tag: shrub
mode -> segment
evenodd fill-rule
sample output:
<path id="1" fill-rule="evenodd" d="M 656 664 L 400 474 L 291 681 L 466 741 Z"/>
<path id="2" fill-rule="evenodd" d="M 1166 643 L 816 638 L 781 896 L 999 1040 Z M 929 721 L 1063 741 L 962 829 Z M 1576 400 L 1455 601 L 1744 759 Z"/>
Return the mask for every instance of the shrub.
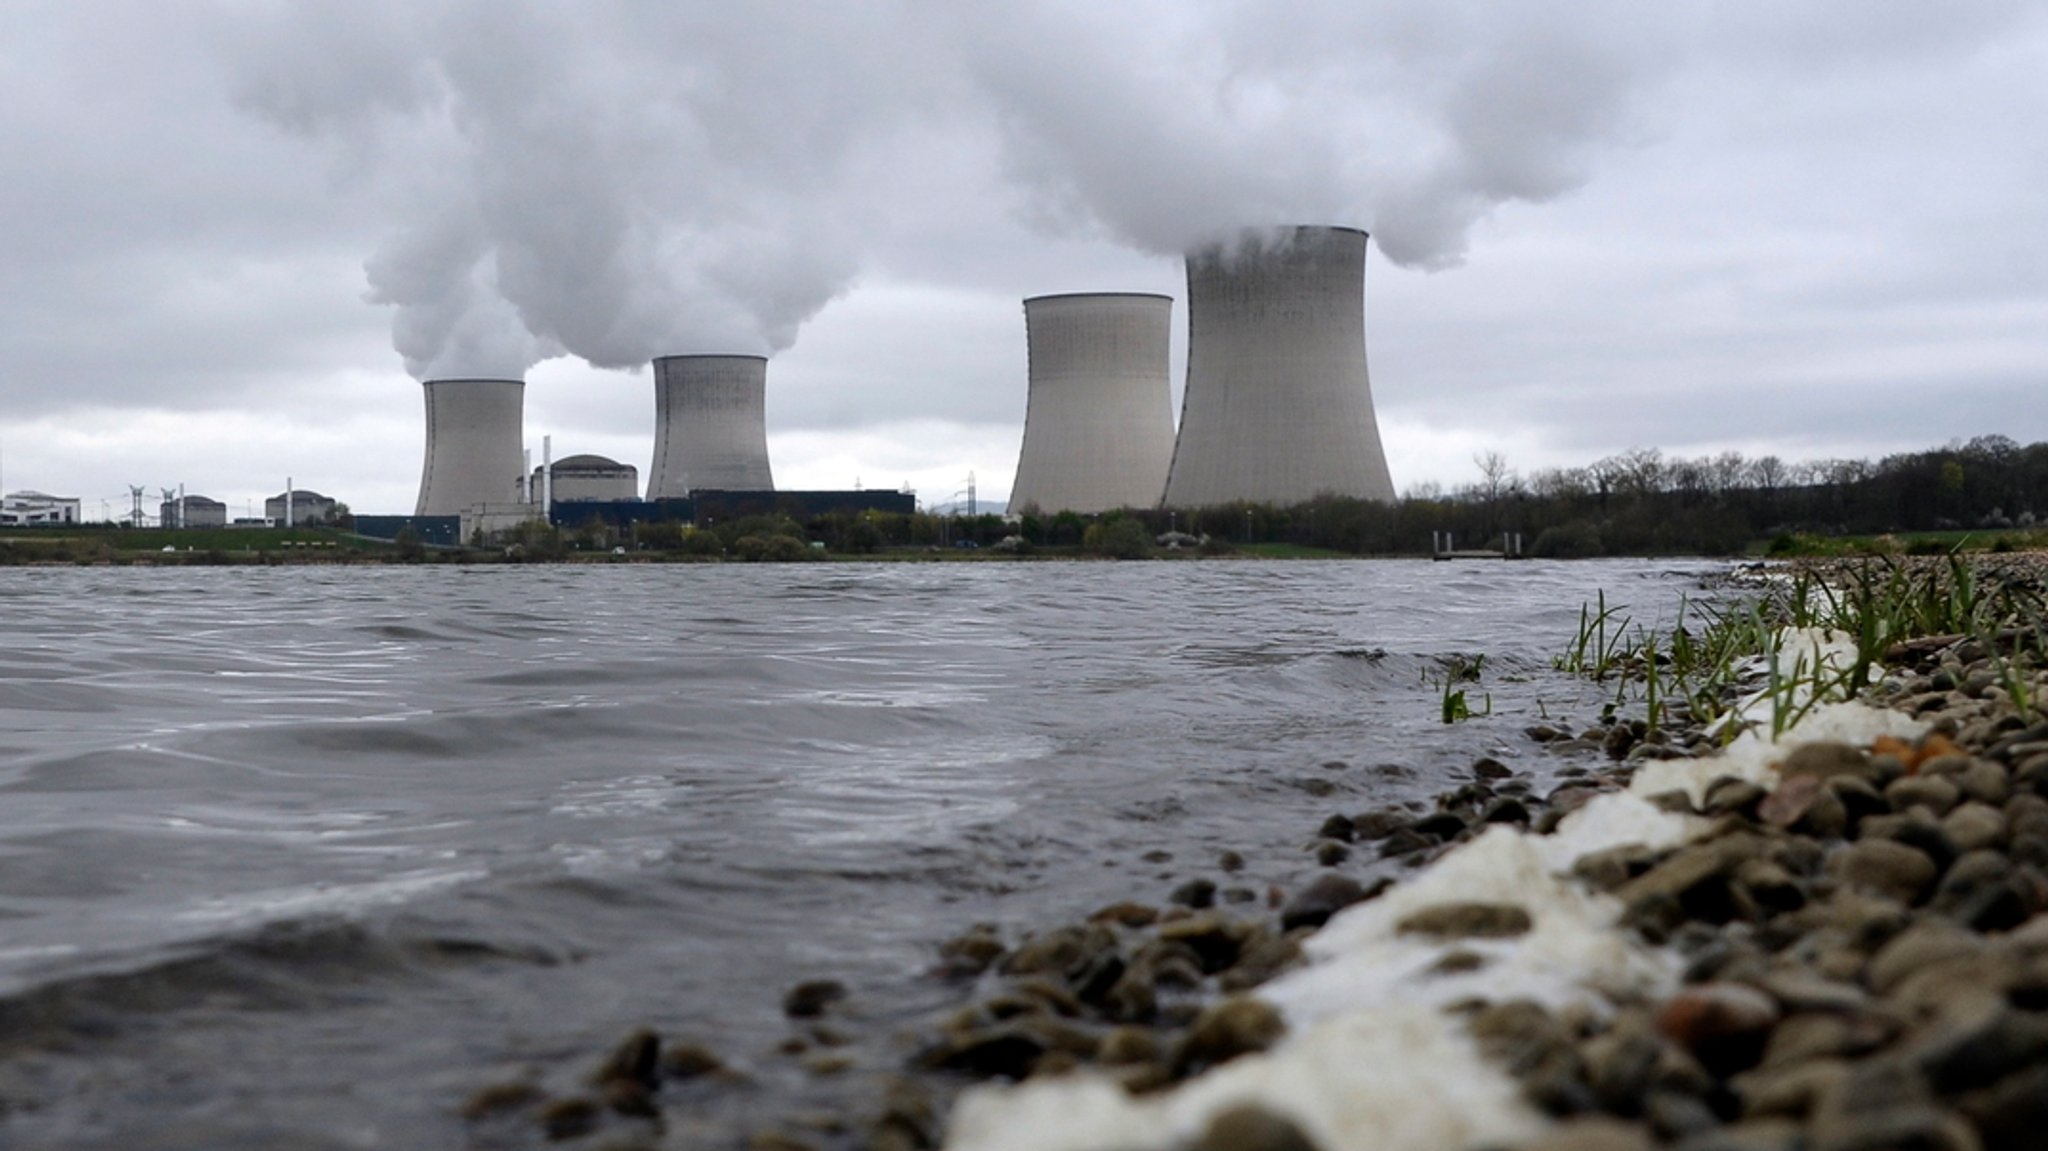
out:
<path id="1" fill-rule="evenodd" d="M 1529 547 L 1530 555 L 1541 558 L 1589 558 L 1604 555 L 1604 548 L 1601 533 L 1597 525 L 1587 521 L 1576 521 L 1549 528 L 1540 533 Z"/>
<path id="2" fill-rule="evenodd" d="M 810 549 L 806 543 L 791 536 L 778 533 L 747 535 L 734 542 L 733 554 L 743 562 L 800 562 L 810 558 Z"/>
<path id="3" fill-rule="evenodd" d="M 1142 523 L 1136 519 L 1119 517 L 1114 519 L 1089 525 L 1083 535 L 1083 545 L 1089 550 L 1113 559 L 1142 559 L 1150 555 L 1153 546 L 1149 534 Z"/>

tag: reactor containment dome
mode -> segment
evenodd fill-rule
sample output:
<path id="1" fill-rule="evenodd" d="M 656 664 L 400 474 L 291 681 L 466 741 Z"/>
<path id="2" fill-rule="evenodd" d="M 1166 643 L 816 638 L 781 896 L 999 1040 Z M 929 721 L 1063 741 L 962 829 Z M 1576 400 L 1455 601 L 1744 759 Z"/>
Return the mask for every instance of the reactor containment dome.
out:
<path id="1" fill-rule="evenodd" d="M 686 497 L 691 490 L 770 491 L 773 487 L 765 434 L 765 357 L 745 355 L 686 355 L 661 357 L 653 360 L 656 392 L 656 438 L 647 499 Z"/>
<path id="2" fill-rule="evenodd" d="M 467 378 L 426 380 L 423 384 L 426 420 L 425 458 L 416 516 L 455 516 L 476 505 L 509 503 L 517 501 L 524 471 L 523 438 L 523 380 Z"/>
<path id="3" fill-rule="evenodd" d="M 1172 298 L 1148 293 L 1074 293 L 1025 299 L 1028 358 L 1028 396 L 1023 442 L 1008 508 L 1095 513 L 1123 507 L 1157 506 L 1172 459 L 1174 442 L 1170 389 L 1169 347 Z"/>
<path id="4" fill-rule="evenodd" d="M 1233 241 L 1200 248 L 1187 254 L 1189 346 L 1182 415 L 1164 498 L 1167 507 L 1197 507 L 1241 501 L 1286 505 L 1329 494 L 1389 502 L 1395 498 L 1374 411 L 1367 369 L 1363 314 L 1363 286 L 1367 233 L 1353 228 L 1307 226 L 1245 232 Z"/>

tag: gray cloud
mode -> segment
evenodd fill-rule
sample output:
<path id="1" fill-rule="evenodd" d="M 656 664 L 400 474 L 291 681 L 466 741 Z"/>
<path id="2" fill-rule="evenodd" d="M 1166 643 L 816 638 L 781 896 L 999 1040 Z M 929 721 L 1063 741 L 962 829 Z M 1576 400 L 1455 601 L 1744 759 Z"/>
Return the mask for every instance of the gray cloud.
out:
<path id="1" fill-rule="evenodd" d="M 1015 460 L 957 457 L 984 437 L 930 431 L 1022 422 L 1022 297 L 1052 290 L 1180 290 L 1179 250 L 1247 223 L 1350 222 L 1375 233 L 1367 303 L 1376 395 L 1412 480 L 1458 480 L 1474 444 L 1498 444 L 1517 462 L 1589 458 L 1641 444 L 1820 443 L 1908 447 L 1988 431 L 2048 439 L 2038 404 L 2048 305 L 2048 161 L 2029 119 L 2048 91 L 2038 65 L 2048 18 L 2021 0 L 1948 4 L 1831 0 L 1739 7 L 1483 0 L 964 5 L 898 0 L 859 5 L 438 2 L 153 5 L 110 2 L 23 8 L 0 52 L 11 115 L 1 127 L 0 418 L 9 482 L 55 487 L 119 464 L 43 433 L 66 420 L 129 428 L 136 458 L 194 457 L 226 478 L 248 454 L 216 429 L 309 420 L 332 405 L 390 404 L 359 426 L 415 426 L 419 400 L 397 372 L 530 374 L 530 424 L 617 445 L 649 437 L 647 378 L 614 372 L 675 351 L 772 351 L 770 430 L 859 444 L 911 423 L 935 474 L 997 476 Z M 360 475 L 301 481 L 381 492 L 416 478 L 418 442 L 403 435 L 349 454 Z"/>

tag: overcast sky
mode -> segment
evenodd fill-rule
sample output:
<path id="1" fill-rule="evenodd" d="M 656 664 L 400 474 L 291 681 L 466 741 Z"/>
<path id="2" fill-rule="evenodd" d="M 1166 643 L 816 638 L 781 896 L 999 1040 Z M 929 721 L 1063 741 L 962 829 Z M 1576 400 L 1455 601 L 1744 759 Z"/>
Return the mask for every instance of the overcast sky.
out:
<path id="1" fill-rule="evenodd" d="M 913 486 L 927 503 L 948 503 L 974 473 L 983 498 L 1007 493 L 1025 412 L 1024 296 L 1124 289 L 1175 296 L 1174 410 L 1183 368 L 1185 247 L 1240 226 L 1341 223 L 1370 230 L 1365 313 L 1373 393 L 1397 489 L 1476 480 L 1475 452 L 1500 451 L 1516 470 L 1585 463 L 1628 449 L 1865 458 L 1990 433 L 2048 441 L 2048 7 L 2030 1 L 1784 0 L 1752 4 L 1440 0 L 697 2 L 1 0 L 0 483 L 126 508 L 128 484 L 213 495 L 240 516 L 292 479 L 369 512 L 411 512 L 422 458 L 421 376 L 524 374 L 528 444 L 651 463 L 651 355 L 769 352 L 768 442 L 779 487 Z"/>

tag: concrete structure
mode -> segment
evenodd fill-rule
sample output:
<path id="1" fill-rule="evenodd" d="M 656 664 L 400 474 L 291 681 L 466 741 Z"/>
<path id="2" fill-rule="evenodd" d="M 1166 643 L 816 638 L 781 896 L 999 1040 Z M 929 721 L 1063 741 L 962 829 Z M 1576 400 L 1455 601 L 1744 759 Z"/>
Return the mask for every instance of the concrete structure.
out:
<path id="1" fill-rule="evenodd" d="M 584 454 L 569 456 L 552 463 L 552 501 L 556 503 L 597 501 L 610 502 L 635 500 L 639 494 L 637 468 L 601 456 Z M 536 494 L 544 491 L 542 468 L 536 468 L 531 475 L 528 491 Z"/>
<path id="2" fill-rule="evenodd" d="M 339 502 L 313 490 L 293 488 L 289 493 L 289 523 L 287 523 L 287 492 L 265 500 L 265 518 L 278 525 L 291 526 L 327 520 L 336 510 Z"/>
<path id="3" fill-rule="evenodd" d="M 665 356 L 654 360 L 656 395 L 656 441 L 647 499 L 684 497 L 694 489 L 773 490 L 765 436 L 765 357 L 737 355 Z"/>
<path id="4" fill-rule="evenodd" d="M 1334 227 L 1297 227 L 1244 233 L 1234 244 L 1209 246 L 1187 255 L 1189 348 L 1182 416 L 1163 503 L 1175 507 L 1198 507 L 1242 500 L 1281 505 L 1300 503 L 1323 493 L 1392 502 L 1394 491 L 1377 427 L 1366 364 L 1363 316 L 1363 284 L 1367 234 L 1361 230 Z"/>
<path id="5" fill-rule="evenodd" d="M 498 504 L 518 501 L 525 464 L 523 450 L 523 381 L 499 379 L 443 379 L 424 381 L 426 421 L 425 456 L 416 516 L 461 515 L 466 508 L 485 503 Z"/>
<path id="6" fill-rule="evenodd" d="M 81 523 L 81 502 L 78 498 L 57 497 L 33 490 L 22 490 L 0 497 L 0 526 L 40 526 Z"/>
<path id="7" fill-rule="evenodd" d="M 1123 507 L 1153 507 L 1159 503 L 1173 457 L 1174 433 L 1170 391 L 1169 350 L 1172 298 L 1143 292 L 1044 295 L 1025 300 L 1029 385 L 1023 443 L 1008 508 L 1093 513 Z"/>
<path id="8" fill-rule="evenodd" d="M 188 495 L 162 502 L 160 506 L 159 525 L 168 528 L 217 528 L 226 526 L 228 520 L 226 504 L 201 495 Z"/>
<path id="9" fill-rule="evenodd" d="M 475 542 L 489 543 L 498 535 L 516 530 L 529 523 L 543 522 L 540 506 L 534 503 L 520 502 L 492 502 L 469 505 L 458 514 L 460 539 L 464 544 Z"/>

